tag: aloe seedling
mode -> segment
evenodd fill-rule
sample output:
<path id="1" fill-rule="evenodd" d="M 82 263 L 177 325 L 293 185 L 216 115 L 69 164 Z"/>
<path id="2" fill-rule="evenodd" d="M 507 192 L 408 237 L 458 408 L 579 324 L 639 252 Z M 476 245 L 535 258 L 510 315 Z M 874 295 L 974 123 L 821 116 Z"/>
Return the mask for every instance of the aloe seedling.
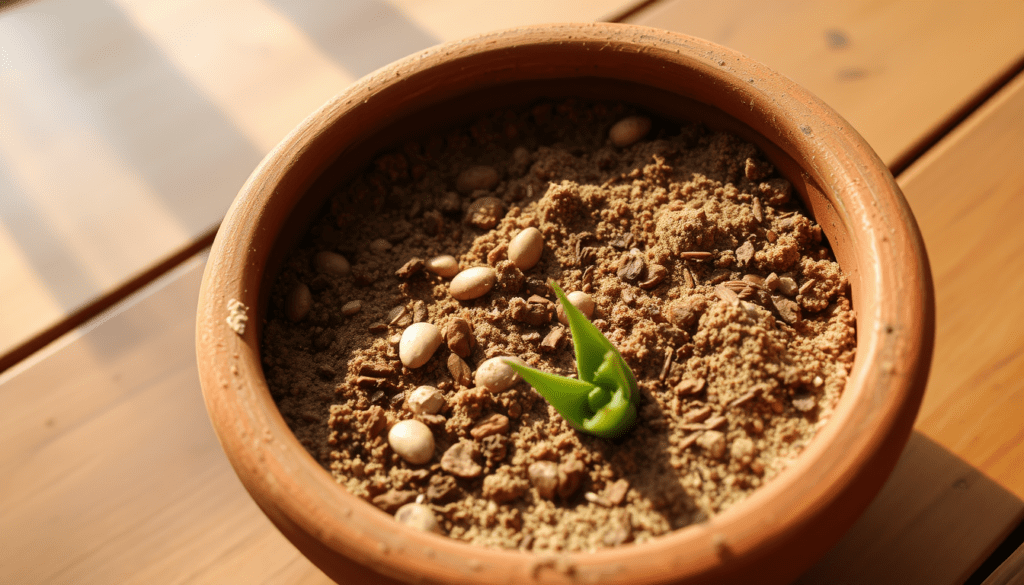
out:
<path id="1" fill-rule="evenodd" d="M 636 401 L 639 395 L 636 379 L 616 348 L 577 308 L 570 303 L 562 290 L 554 281 L 550 281 L 568 319 L 576 355 L 578 379 L 569 378 L 510 362 L 505 362 L 536 389 L 574 428 L 600 437 L 611 438 L 622 435 L 632 427 L 636 418 Z"/>

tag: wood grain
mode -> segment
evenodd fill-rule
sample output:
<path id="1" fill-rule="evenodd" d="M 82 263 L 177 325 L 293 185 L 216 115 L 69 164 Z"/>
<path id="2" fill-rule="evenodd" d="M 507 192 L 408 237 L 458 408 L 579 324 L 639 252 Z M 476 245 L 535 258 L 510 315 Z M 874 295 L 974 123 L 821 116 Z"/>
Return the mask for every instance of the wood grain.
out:
<path id="1" fill-rule="evenodd" d="M 796 81 L 833 107 L 862 134 L 888 165 L 900 160 L 947 118 L 972 100 L 974 93 L 1024 57 L 1024 4 L 1015 0 L 904 2 L 865 0 L 819 3 L 786 0 L 778 2 L 664 0 L 628 19 L 632 22 L 669 29 L 701 37 L 743 52 Z"/>
<path id="2" fill-rule="evenodd" d="M 390 2 L 383 0 L 162 0 L 36 0 L 0 9 L 0 306 L 18 308 L 0 311 L 0 355 L 190 243 L 219 222 L 235 194 L 263 156 L 301 120 L 356 79 L 378 67 L 436 43 L 500 27 L 551 20 L 588 22 L 632 7 L 637 0 L 550 0 L 491 4 L 481 11 L 472 0 L 437 2 Z"/>
<path id="3" fill-rule="evenodd" d="M 1024 581 L 1024 545 L 1017 549 L 984 581 L 982 585 L 1018 585 Z"/>
<path id="4" fill-rule="evenodd" d="M 810 584 L 899 583 L 960 584 L 1024 517 L 1024 346 L 1024 310 L 1019 301 L 1024 289 L 1024 170 L 1019 161 L 1024 160 L 1024 74 L 1010 84 L 898 179 L 916 215 L 930 256 L 937 297 L 936 346 L 929 383 L 916 424 L 916 434 L 886 487 L 846 537 L 800 582 Z"/>
<path id="5" fill-rule="evenodd" d="M 145 291 L 141 301 L 121 308 L 111 318 L 67 339 L 53 352 L 0 377 L 0 507 L 0 533 L 5 535 L 0 552 L 0 583 L 327 583 L 327 578 L 300 555 L 269 523 L 245 492 L 226 461 L 207 419 L 195 370 L 194 345 L 194 312 L 204 260 L 201 256 Z"/>

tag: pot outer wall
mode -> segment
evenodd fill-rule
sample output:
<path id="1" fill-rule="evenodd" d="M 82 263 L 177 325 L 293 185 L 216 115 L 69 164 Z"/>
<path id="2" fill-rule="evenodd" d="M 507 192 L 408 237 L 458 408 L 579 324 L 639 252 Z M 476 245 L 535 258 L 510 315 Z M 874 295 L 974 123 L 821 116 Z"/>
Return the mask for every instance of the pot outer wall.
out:
<path id="1" fill-rule="evenodd" d="M 403 59 L 362 79 L 308 118 L 266 157 L 241 190 L 220 229 L 204 274 L 197 320 L 197 356 L 207 409 L 226 454 L 252 497 L 279 529 L 324 572 L 339 582 L 484 583 L 787 583 L 804 571 L 842 536 L 885 482 L 906 442 L 925 387 L 934 337 L 934 300 L 926 252 L 914 219 L 890 173 L 866 143 L 840 116 L 796 84 L 737 52 L 692 37 L 632 25 L 536 25 L 442 45 Z M 477 113 L 542 96 L 568 96 L 629 101 L 671 119 L 702 121 L 713 128 L 729 130 L 757 144 L 800 194 L 821 225 L 851 283 L 858 324 L 858 355 L 844 394 L 831 421 L 789 468 L 749 497 L 711 520 L 644 543 L 590 554 L 534 554 L 481 548 L 399 526 L 390 516 L 341 489 L 296 440 L 273 403 L 260 365 L 260 322 L 265 314 L 269 287 L 287 254 L 338 182 L 348 178 L 385 147 L 408 137 L 462 121 Z M 231 299 L 243 303 L 248 326 L 240 336 L 226 323 Z"/>

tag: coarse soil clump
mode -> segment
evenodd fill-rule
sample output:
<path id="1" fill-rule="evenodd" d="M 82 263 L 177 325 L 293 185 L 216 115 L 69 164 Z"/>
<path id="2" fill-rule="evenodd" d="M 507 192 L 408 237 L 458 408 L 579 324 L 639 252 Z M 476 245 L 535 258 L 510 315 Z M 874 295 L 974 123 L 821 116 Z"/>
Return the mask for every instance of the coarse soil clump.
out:
<path id="1" fill-rule="evenodd" d="M 263 328 L 262 358 L 267 381 L 280 410 L 300 441 L 344 488 L 391 514 L 411 502 L 428 507 L 438 522 L 432 529 L 476 545 L 538 551 L 591 550 L 644 541 L 713 516 L 734 505 L 787 467 L 828 420 L 843 390 L 855 353 L 855 322 L 847 283 L 818 227 L 801 206 L 791 185 L 753 145 L 700 125 L 659 120 L 624 104 L 568 100 L 494 112 L 465 126 L 410 142 L 377 158 L 366 171 L 340 187 L 276 279 Z M 570 291 L 584 291 L 594 302 L 593 322 L 621 352 L 637 379 L 641 393 L 636 428 L 618 440 L 596 438 L 574 430 L 524 381 L 494 392 L 475 382 L 476 367 L 492 356 L 516 356 L 540 370 L 576 375 L 569 329 L 558 320 L 548 278 Z M 427 425 L 435 445 L 427 463 L 411 464 L 389 444 L 389 428 L 409 418 Z M 410 368 L 398 357 L 402 332 L 415 322 L 434 323 L 444 339 L 423 366 Z M 495 275 L 490 290 L 475 298 L 456 301 L 449 289 L 451 273 L 439 255 L 453 255 L 460 270 L 489 265 Z M 524 270 L 509 259 L 509 242 L 530 226 L 544 236 L 540 261 Z M 423 385 L 438 389 L 427 408 L 423 393 L 410 403 L 412 391 Z"/>

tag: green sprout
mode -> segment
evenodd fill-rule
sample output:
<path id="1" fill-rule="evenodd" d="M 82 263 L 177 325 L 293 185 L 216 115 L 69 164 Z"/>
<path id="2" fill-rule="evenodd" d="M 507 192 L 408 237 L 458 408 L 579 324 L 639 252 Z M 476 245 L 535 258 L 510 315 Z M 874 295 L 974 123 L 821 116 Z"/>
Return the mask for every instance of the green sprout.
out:
<path id="1" fill-rule="evenodd" d="M 636 418 L 636 401 L 639 395 L 636 379 L 616 348 L 568 299 L 560 287 L 553 280 L 549 282 L 562 305 L 568 319 L 576 355 L 578 379 L 564 377 L 511 362 L 505 362 L 530 384 L 576 429 L 604 438 L 614 438 L 622 435 L 632 428 Z"/>

